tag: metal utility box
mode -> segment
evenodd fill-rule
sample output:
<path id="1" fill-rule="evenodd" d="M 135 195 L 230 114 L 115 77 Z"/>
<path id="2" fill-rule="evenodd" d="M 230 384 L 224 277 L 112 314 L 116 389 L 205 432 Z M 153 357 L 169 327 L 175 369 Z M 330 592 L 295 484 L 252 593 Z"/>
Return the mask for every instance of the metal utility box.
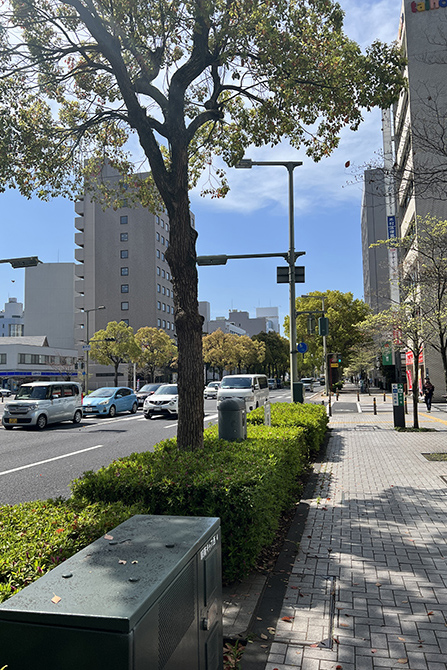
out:
<path id="1" fill-rule="evenodd" d="M 240 398 L 228 398 L 221 401 L 218 407 L 218 438 L 230 441 L 246 440 L 247 436 L 246 409 L 245 400 Z"/>
<path id="2" fill-rule="evenodd" d="M 221 670 L 223 653 L 221 601 L 221 539 L 219 518 L 136 515 L 93 543 L 11 598 L 0 605 L 0 662 L 12 670 L 99 670 L 180 670 Z"/>

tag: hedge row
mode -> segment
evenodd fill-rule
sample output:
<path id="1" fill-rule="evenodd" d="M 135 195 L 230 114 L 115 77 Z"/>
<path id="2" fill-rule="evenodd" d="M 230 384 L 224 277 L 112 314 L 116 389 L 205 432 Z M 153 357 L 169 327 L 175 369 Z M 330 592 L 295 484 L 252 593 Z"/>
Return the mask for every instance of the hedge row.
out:
<path id="1" fill-rule="evenodd" d="M 239 443 L 218 440 L 217 426 L 205 430 L 205 449 L 195 452 L 178 452 L 175 440 L 167 440 L 156 446 L 155 451 L 136 454 L 118 460 L 96 472 L 88 472 L 72 483 L 73 497 L 66 501 L 59 500 L 0 507 L 0 602 L 135 513 L 220 517 L 222 530 L 223 578 L 227 584 L 242 578 L 253 568 L 260 551 L 272 541 L 281 514 L 293 504 L 299 496 L 300 478 L 308 467 L 311 452 L 321 444 L 328 423 L 324 408 L 306 405 L 297 414 L 295 405 L 272 406 L 272 426 L 255 425 L 258 417 L 250 415 L 247 440 Z M 292 425 L 298 417 L 303 426 Z"/>
<path id="2" fill-rule="evenodd" d="M 312 450 L 319 450 L 326 434 L 327 426 L 329 420 L 324 405 L 276 403 L 271 405 L 271 421 L 272 427 L 295 426 L 302 426 L 306 431 L 306 440 Z M 264 407 L 260 407 L 250 413 L 247 417 L 247 424 L 259 425 L 264 423 Z"/>

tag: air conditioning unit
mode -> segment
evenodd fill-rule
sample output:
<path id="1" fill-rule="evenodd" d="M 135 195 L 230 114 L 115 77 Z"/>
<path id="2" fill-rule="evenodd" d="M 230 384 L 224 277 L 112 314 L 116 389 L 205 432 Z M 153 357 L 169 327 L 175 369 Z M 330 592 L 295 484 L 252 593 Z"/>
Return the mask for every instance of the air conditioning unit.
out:
<path id="1" fill-rule="evenodd" d="M 222 632 L 221 546 L 220 523 L 217 518 L 135 515 L 0 605 L 0 665 L 12 670 L 95 670 L 102 668 L 109 670 L 221 670 L 223 653 Z"/>

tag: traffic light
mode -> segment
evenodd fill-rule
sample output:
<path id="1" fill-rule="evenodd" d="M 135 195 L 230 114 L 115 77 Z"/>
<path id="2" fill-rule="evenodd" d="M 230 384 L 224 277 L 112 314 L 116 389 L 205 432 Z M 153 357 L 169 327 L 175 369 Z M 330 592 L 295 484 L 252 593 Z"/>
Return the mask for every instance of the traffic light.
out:
<path id="1" fill-rule="evenodd" d="M 320 317 L 318 320 L 319 335 L 322 336 L 327 336 L 329 332 L 329 322 L 327 317 Z"/>
<path id="2" fill-rule="evenodd" d="M 337 362 L 340 364 L 342 360 L 341 354 L 339 353 L 336 354 L 337 360 Z"/>

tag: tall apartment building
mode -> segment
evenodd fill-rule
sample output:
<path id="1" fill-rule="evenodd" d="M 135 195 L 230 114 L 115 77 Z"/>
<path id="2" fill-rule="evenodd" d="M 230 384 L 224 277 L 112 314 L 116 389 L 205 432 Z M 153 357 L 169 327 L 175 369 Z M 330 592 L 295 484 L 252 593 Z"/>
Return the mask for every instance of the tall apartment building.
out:
<path id="1" fill-rule="evenodd" d="M 409 245 L 418 232 L 418 218 L 429 214 L 447 220 L 447 205 L 445 184 L 447 180 L 447 155 L 445 139 L 447 128 L 445 113 L 447 102 L 447 60 L 445 56 L 447 45 L 447 0 L 427 0 L 419 1 L 403 0 L 398 35 L 398 44 L 403 49 L 408 61 L 405 74 L 408 80 L 408 88 L 403 90 L 393 112 L 395 165 L 397 177 L 397 217 L 400 237 L 408 239 Z M 440 357 L 429 345 L 423 352 L 423 359 L 420 363 L 422 375 L 429 374 L 438 395 L 445 393 L 444 375 Z M 410 249 L 405 259 L 409 267 L 416 258 L 414 249 Z M 413 365 L 413 361 L 407 359 L 408 366 Z"/>
<path id="2" fill-rule="evenodd" d="M 78 263 L 75 267 L 76 283 L 75 314 L 76 324 L 75 335 L 80 349 L 97 330 L 105 328 L 109 321 L 123 321 L 136 331 L 145 326 L 163 328 L 171 337 L 175 337 L 172 282 L 169 266 L 165 259 L 165 252 L 169 243 L 169 221 L 166 214 L 154 215 L 141 206 L 132 206 L 106 210 L 87 193 L 83 200 L 76 203 L 75 236 L 75 258 Z M 105 378 L 112 374 L 103 366 L 92 365 L 90 387 L 94 388 L 106 384 Z M 103 170 L 103 178 L 113 183 L 119 176 L 107 165 Z"/>
<path id="3" fill-rule="evenodd" d="M 388 251 L 385 246 L 371 247 L 374 243 L 388 238 L 385 202 L 385 189 L 383 169 L 378 168 L 364 171 L 363 195 L 361 221 L 363 272 L 364 299 L 374 313 L 389 309 L 391 305 Z"/>

